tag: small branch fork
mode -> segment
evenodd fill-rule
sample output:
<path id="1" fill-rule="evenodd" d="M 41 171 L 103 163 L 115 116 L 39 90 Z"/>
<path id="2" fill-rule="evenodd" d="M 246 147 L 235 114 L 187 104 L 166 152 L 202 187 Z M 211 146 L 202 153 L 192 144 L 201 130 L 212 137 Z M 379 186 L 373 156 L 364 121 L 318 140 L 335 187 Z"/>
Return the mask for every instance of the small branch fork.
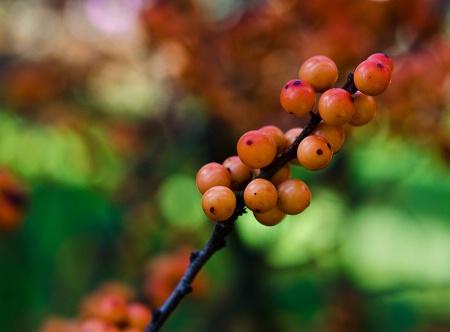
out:
<path id="1" fill-rule="evenodd" d="M 236 193 L 237 203 L 236 208 L 232 216 L 226 221 L 216 223 L 212 234 L 210 238 L 203 248 L 192 252 L 190 258 L 190 262 L 188 267 L 177 286 L 161 307 L 152 309 L 152 320 L 145 330 L 145 332 L 155 332 L 159 330 L 166 320 L 172 313 L 187 294 L 191 293 L 193 289 L 191 285 L 194 279 L 212 255 L 221 249 L 226 246 L 226 237 L 233 231 L 235 222 L 239 216 L 246 212 L 242 192 Z M 284 165 L 297 156 L 297 147 L 303 139 L 311 134 L 320 122 L 321 118 L 319 114 L 312 111 L 310 113 L 310 120 L 301 133 L 287 150 L 270 165 L 262 169 L 258 177 L 268 179 L 273 175 Z M 349 73 L 347 81 L 342 88 L 353 94 L 358 90 L 353 81 L 353 73 Z"/>

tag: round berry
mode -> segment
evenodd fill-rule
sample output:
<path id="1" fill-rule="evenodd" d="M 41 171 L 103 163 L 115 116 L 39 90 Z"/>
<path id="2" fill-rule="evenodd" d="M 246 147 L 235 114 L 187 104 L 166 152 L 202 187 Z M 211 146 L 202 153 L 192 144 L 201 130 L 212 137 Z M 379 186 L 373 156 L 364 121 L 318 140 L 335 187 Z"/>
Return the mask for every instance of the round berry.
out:
<path id="1" fill-rule="evenodd" d="M 322 137 L 326 139 L 330 145 L 333 152 L 333 154 L 339 151 L 344 143 L 345 137 L 345 130 L 340 126 L 335 126 L 329 125 L 323 121 L 319 123 L 319 124 L 313 132 L 313 134 Z"/>
<path id="2" fill-rule="evenodd" d="M 284 134 L 287 141 L 287 145 L 288 147 L 292 145 L 296 139 L 301 133 L 303 130 L 303 128 L 299 127 L 294 127 L 285 132 L 285 134 Z M 295 158 L 291 160 L 290 163 L 294 165 L 300 165 L 300 164 L 297 158 Z"/>
<path id="3" fill-rule="evenodd" d="M 230 189 L 235 190 L 244 189 L 246 184 L 253 178 L 254 171 L 245 165 L 238 156 L 231 156 L 225 160 L 222 164 L 228 171 L 231 176 L 231 184 Z"/>
<path id="4" fill-rule="evenodd" d="M 106 321 L 117 323 L 122 322 L 126 319 L 127 315 L 126 308 L 126 300 L 124 296 L 113 293 L 109 293 L 111 294 L 106 294 L 101 297 L 98 304 L 97 309 L 97 316 L 102 319 Z"/>
<path id="5" fill-rule="evenodd" d="M 332 88 L 336 82 L 338 78 L 338 70 L 336 65 L 333 60 L 325 56 L 321 55 L 317 55 L 310 58 L 303 63 L 299 71 L 299 78 L 309 83 L 313 88 L 317 92 L 323 92 L 330 88 Z"/>
<path id="6" fill-rule="evenodd" d="M 380 94 L 386 90 L 391 80 L 391 72 L 386 64 L 380 61 L 374 60 L 365 60 L 359 64 L 355 70 L 354 75 L 354 83 L 358 90 L 367 95 L 371 96 L 375 96 Z"/>
<path id="7" fill-rule="evenodd" d="M 261 131 L 265 133 L 271 137 L 274 141 L 276 145 L 277 149 L 277 155 L 279 155 L 283 153 L 287 147 L 287 141 L 282 130 L 279 128 L 275 126 L 271 125 L 267 125 L 260 128 L 259 131 Z"/>
<path id="8" fill-rule="evenodd" d="M 274 226 L 280 223 L 286 217 L 286 213 L 285 213 L 279 209 L 277 205 L 275 205 L 272 209 L 267 212 L 263 213 L 252 212 L 256 220 L 261 224 L 267 226 Z"/>
<path id="9" fill-rule="evenodd" d="M 260 178 L 258 178 L 250 182 L 247 186 L 244 191 L 244 201 L 248 208 L 254 212 L 261 213 L 267 212 L 275 206 L 277 202 L 277 192 L 276 188 L 270 181 Z"/>
<path id="10" fill-rule="evenodd" d="M 333 88 L 324 92 L 319 99 L 318 106 L 319 113 L 325 123 L 336 126 L 341 126 L 349 122 L 353 116 L 354 110 L 354 104 L 352 95 L 347 91 L 341 88 Z"/>
<path id="11" fill-rule="evenodd" d="M 302 180 L 291 178 L 284 181 L 277 186 L 278 196 L 278 200 L 277 205 L 280 210 L 285 213 L 290 215 L 294 215 L 298 214 L 302 212 L 309 206 L 311 198 L 311 194 L 309 188 Z"/>
<path id="12" fill-rule="evenodd" d="M 309 113 L 312 109 L 315 103 L 316 96 L 313 88 L 310 84 L 305 81 L 296 79 L 298 80 L 292 80 L 286 83 L 281 92 L 280 97 L 280 101 L 282 106 L 285 111 L 293 115 L 298 116 L 303 116 Z"/>
<path id="13" fill-rule="evenodd" d="M 237 146 L 237 151 L 238 155 L 241 160 L 247 167 L 255 169 L 258 168 L 262 168 L 269 165 L 275 158 L 277 153 L 277 148 L 275 143 L 272 138 L 268 135 L 260 131 L 256 130 L 252 130 L 242 135 L 238 141 Z"/>
<path id="14" fill-rule="evenodd" d="M 230 218 L 234 212 L 236 205 L 236 197 L 232 190 L 224 186 L 216 186 L 207 190 L 202 197 L 202 208 L 206 216 L 211 219 L 218 222 L 224 221 Z"/>
<path id="15" fill-rule="evenodd" d="M 360 126 L 364 125 L 368 123 L 375 117 L 377 108 L 375 98 L 371 96 L 366 95 L 358 91 L 353 95 L 354 99 L 355 111 L 351 120 L 349 123 L 354 126 Z"/>
<path id="16" fill-rule="evenodd" d="M 392 59 L 387 55 L 383 53 L 376 53 L 371 55 L 366 59 L 369 60 L 374 60 L 383 62 L 389 69 L 391 73 L 391 75 L 394 69 L 394 63 Z"/>
<path id="17" fill-rule="evenodd" d="M 289 164 L 284 164 L 274 175 L 269 178 L 269 181 L 275 185 L 276 186 L 283 181 L 287 179 L 291 176 L 291 168 Z"/>
<path id="18" fill-rule="evenodd" d="M 137 302 L 127 303 L 127 310 L 128 322 L 129 326 L 137 329 L 144 330 L 146 326 L 150 323 L 152 316 L 151 312 L 148 307 L 143 304 Z"/>
<path id="19" fill-rule="evenodd" d="M 196 176 L 196 184 L 198 189 L 201 194 L 203 194 L 210 188 L 216 186 L 223 186 L 230 187 L 231 183 L 231 175 L 229 171 L 221 164 L 215 162 L 211 162 L 201 167 Z"/>
<path id="20" fill-rule="evenodd" d="M 297 157 L 301 165 L 307 169 L 312 170 L 319 170 L 325 168 L 330 162 L 333 156 L 333 152 L 330 145 L 327 140 L 322 137 L 315 135 L 310 135 L 301 141 L 298 147 L 297 152 Z"/>

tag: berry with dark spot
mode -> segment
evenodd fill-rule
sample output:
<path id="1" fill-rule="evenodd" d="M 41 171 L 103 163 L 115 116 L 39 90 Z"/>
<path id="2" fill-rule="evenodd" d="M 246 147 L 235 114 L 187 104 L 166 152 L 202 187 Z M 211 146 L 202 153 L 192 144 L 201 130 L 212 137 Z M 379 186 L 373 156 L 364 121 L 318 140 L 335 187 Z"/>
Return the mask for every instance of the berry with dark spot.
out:
<path id="1" fill-rule="evenodd" d="M 297 157 L 301 165 L 307 169 L 312 170 L 319 170 L 325 168 L 331 161 L 333 154 L 330 144 L 327 142 L 325 138 L 315 135 L 310 135 L 301 141 L 298 147 L 297 152 Z"/>
<path id="2" fill-rule="evenodd" d="M 282 106 L 285 111 L 296 116 L 303 116 L 309 113 L 313 109 L 316 99 L 315 91 L 311 85 L 305 81 L 299 80 L 290 80 L 285 86 L 282 90 L 280 94 L 280 102 Z"/>

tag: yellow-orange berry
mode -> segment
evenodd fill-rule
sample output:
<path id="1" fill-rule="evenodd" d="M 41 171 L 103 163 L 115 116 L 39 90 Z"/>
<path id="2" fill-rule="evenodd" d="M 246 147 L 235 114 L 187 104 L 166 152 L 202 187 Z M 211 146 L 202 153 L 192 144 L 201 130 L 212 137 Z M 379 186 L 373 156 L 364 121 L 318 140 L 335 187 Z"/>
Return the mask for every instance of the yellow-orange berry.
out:
<path id="1" fill-rule="evenodd" d="M 287 142 L 288 147 L 293 144 L 293 143 L 298 136 L 300 135 L 303 130 L 303 128 L 299 127 L 294 127 L 285 132 L 285 137 L 288 143 Z M 290 162 L 291 164 L 296 165 L 300 165 L 300 164 L 297 158 L 293 158 Z"/>
<path id="2" fill-rule="evenodd" d="M 351 119 L 353 115 L 354 111 L 354 104 L 352 95 L 347 91 L 341 88 L 333 88 L 324 92 L 319 99 L 318 106 L 319 113 L 324 122 L 330 125 L 341 126 L 348 123 Z"/>
<path id="3" fill-rule="evenodd" d="M 294 215 L 298 214 L 302 212 L 309 206 L 311 198 L 311 194 L 309 188 L 302 180 L 291 178 L 284 181 L 277 186 L 278 196 L 278 200 L 277 205 L 279 209 L 285 213 L 290 215 Z"/>
<path id="4" fill-rule="evenodd" d="M 263 213 L 267 212 L 275 206 L 277 202 L 277 191 L 275 186 L 269 181 L 265 179 L 259 178 L 250 182 L 247 186 L 244 191 L 244 201 L 248 208 L 253 211 L 259 213 Z"/>
<path id="5" fill-rule="evenodd" d="M 313 88 L 310 84 L 305 81 L 297 79 L 298 80 L 292 80 L 286 83 L 282 90 L 280 94 L 280 101 L 282 106 L 285 111 L 293 115 L 298 116 L 302 116 L 308 114 L 312 110 L 315 103 L 316 97 L 315 92 Z"/>
<path id="6" fill-rule="evenodd" d="M 282 130 L 276 126 L 271 125 L 267 125 L 260 128 L 259 131 L 261 131 L 265 133 L 271 137 L 274 141 L 276 145 L 277 149 L 277 155 L 279 155 L 283 153 L 287 147 L 287 141 Z"/>
<path id="7" fill-rule="evenodd" d="M 322 55 L 318 55 L 310 58 L 305 61 L 302 65 L 299 71 L 299 78 L 309 83 L 313 88 L 317 92 L 323 92 L 330 88 L 332 88 L 336 82 L 338 77 L 338 70 L 336 65 L 333 60 L 328 57 Z"/>
<path id="8" fill-rule="evenodd" d="M 335 126 L 329 125 L 322 121 L 319 124 L 313 132 L 313 134 L 322 137 L 326 139 L 330 145 L 333 152 L 334 153 L 338 152 L 341 148 L 344 142 L 345 138 L 345 130 L 340 126 Z"/>
<path id="9" fill-rule="evenodd" d="M 354 99 L 355 111 L 352 118 L 349 123 L 354 126 L 360 126 L 364 125 L 368 123 L 375 117 L 377 108 L 375 98 L 371 96 L 366 95 L 359 91 L 353 95 Z"/>
<path id="10" fill-rule="evenodd" d="M 216 186 L 209 189 L 203 194 L 202 199 L 202 208 L 206 216 L 211 219 L 218 222 L 225 221 L 231 217 L 236 207 L 236 197 L 232 190 L 227 187 L 223 186 Z"/>
<path id="11" fill-rule="evenodd" d="M 244 189 L 246 184 L 253 178 L 254 170 L 246 166 L 241 160 L 238 156 L 231 156 L 225 160 L 222 164 L 229 172 L 231 176 L 231 184 L 230 189 L 235 190 Z"/>
<path id="12" fill-rule="evenodd" d="M 333 152 L 329 143 L 322 137 L 315 135 L 310 135 L 301 141 L 298 147 L 297 153 L 297 157 L 301 165 L 307 169 L 312 170 L 319 170 L 325 168 L 330 162 L 333 156 Z"/>
<path id="13" fill-rule="evenodd" d="M 386 90 L 391 80 L 391 72 L 387 65 L 380 61 L 374 60 L 365 60 L 359 64 L 355 70 L 354 75 L 354 83 L 358 90 L 367 95 L 371 96 L 375 96 L 380 94 Z"/>
<path id="14" fill-rule="evenodd" d="M 276 186 L 283 181 L 287 179 L 291 176 L 291 168 L 289 164 L 284 164 L 274 175 L 269 178 L 269 181 L 275 185 Z"/>
<path id="15" fill-rule="evenodd" d="M 215 162 L 211 162 L 201 167 L 196 176 L 196 184 L 198 189 L 201 194 L 203 194 L 210 188 L 216 186 L 222 186 L 231 187 L 231 175 L 229 171 L 221 164 Z"/>
<path id="16" fill-rule="evenodd" d="M 237 146 L 237 153 L 242 162 L 248 167 L 254 169 L 266 167 L 275 159 L 277 152 L 276 144 L 270 136 L 258 130 L 252 130 L 243 134 L 238 141 Z"/>
<path id="17" fill-rule="evenodd" d="M 277 205 L 274 206 L 274 207 L 267 212 L 263 213 L 261 213 L 253 212 L 255 219 L 261 224 L 267 226 L 274 226 L 278 224 L 286 217 L 286 213 L 285 213 L 279 209 Z"/>

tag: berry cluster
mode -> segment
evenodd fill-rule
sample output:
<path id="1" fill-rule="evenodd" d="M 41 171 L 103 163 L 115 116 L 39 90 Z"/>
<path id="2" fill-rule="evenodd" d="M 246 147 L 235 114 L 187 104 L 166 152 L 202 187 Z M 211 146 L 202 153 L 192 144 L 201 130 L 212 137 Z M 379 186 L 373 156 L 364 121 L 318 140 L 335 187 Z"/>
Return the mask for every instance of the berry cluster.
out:
<path id="1" fill-rule="evenodd" d="M 149 307 L 140 302 L 133 301 L 134 291 L 127 286 L 120 283 L 105 283 L 98 289 L 84 298 L 81 304 L 78 319 L 68 319 L 57 317 L 49 317 L 43 324 L 38 332 L 52 332 L 56 331 L 75 332 L 139 332 L 144 330 L 151 320 L 152 314 Z"/>
<path id="2" fill-rule="evenodd" d="M 375 97 L 386 90 L 391 80 L 391 74 L 394 67 L 393 62 L 388 56 L 382 53 L 375 53 L 359 64 L 343 88 L 333 87 L 338 78 L 338 68 L 330 58 L 321 55 L 310 58 L 303 63 L 299 71 L 299 78 L 291 80 L 285 84 L 281 91 L 280 102 L 285 111 L 295 116 L 311 115 L 311 122 L 304 128 L 295 127 L 285 132 L 275 126 L 267 126 L 244 133 L 237 142 L 237 155 L 229 157 L 221 164 L 214 162 L 204 165 L 198 172 L 196 178 L 197 187 L 202 195 L 202 207 L 204 212 L 210 219 L 221 222 L 231 218 L 237 207 L 237 195 L 242 198 L 248 209 L 252 211 L 257 221 L 264 225 L 272 226 L 281 222 L 285 216 L 299 214 L 309 206 L 311 197 L 310 188 L 302 181 L 291 177 L 291 165 L 300 165 L 309 170 L 319 170 L 325 168 L 331 161 L 334 153 L 338 152 L 344 143 L 345 135 L 344 125 L 360 126 L 369 123 L 375 115 L 376 109 Z"/>

